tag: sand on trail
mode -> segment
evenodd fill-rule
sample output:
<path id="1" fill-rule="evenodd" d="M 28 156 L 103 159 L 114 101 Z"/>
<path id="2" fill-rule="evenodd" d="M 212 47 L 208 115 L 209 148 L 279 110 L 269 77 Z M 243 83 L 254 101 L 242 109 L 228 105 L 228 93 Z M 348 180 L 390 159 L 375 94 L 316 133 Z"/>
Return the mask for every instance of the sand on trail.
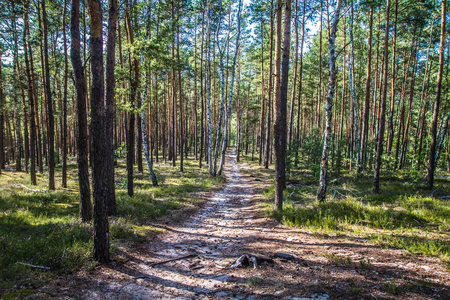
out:
<path id="1" fill-rule="evenodd" d="M 235 163 L 234 148 L 227 153 L 227 162 L 224 172 L 227 182 L 222 190 L 208 195 L 203 207 L 183 220 L 166 224 L 156 223 L 151 225 L 164 229 L 164 233 L 156 236 L 146 244 L 140 244 L 135 247 L 119 249 L 120 260 L 100 266 L 93 271 L 81 271 L 73 275 L 57 278 L 46 288 L 53 297 L 68 299 L 450 299 L 450 276 L 444 265 L 436 258 L 413 256 L 403 250 L 387 249 L 368 243 L 366 239 L 356 237 L 352 240 L 335 237 L 323 237 L 298 229 L 287 227 L 273 220 L 263 217 L 258 205 L 263 189 L 267 187 L 267 178 L 253 177 L 251 165 Z M 228 268 L 238 257 L 245 253 L 274 259 L 272 264 L 263 265 L 256 268 Z"/>

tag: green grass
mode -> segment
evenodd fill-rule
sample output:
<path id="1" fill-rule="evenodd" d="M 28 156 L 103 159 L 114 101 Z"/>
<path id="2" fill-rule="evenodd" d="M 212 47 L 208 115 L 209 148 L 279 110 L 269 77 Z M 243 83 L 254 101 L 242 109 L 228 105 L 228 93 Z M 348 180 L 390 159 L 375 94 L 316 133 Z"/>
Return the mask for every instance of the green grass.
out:
<path id="1" fill-rule="evenodd" d="M 284 192 L 284 208 L 282 212 L 273 212 L 273 202 L 275 191 L 274 185 L 267 188 L 263 194 L 266 200 L 262 205 L 267 215 L 277 219 L 287 225 L 302 228 L 306 231 L 329 236 L 338 236 L 353 239 L 357 237 L 363 237 L 368 239 L 372 242 L 386 247 L 403 248 L 414 254 L 439 257 L 443 261 L 450 265 L 450 206 L 447 200 L 439 197 L 449 196 L 450 179 L 441 177 L 435 177 L 435 187 L 432 191 L 425 188 L 425 173 L 412 172 L 408 170 L 383 171 L 380 183 L 381 194 L 372 194 L 372 174 L 368 171 L 358 176 L 355 171 L 342 170 L 338 177 L 334 177 L 333 172 L 329 179 L 328 200 L 322 203 L 315 201 L 318 184 L 310 170 L 296 170 L 288 173 L 287 187 Z M 251 162 L 248 156 L 244 156 L 245 161 L 251 163 L 257 172 L 262 172 L 257 159 Z M 440 174 L 448 175 L 443 170 L 439 170 Z"/>
<path id="2" fill-rule="evenodd" d="M 37 287 L 56 275 L 74 272 L 82 268 L 90 269 L 97 264 L 92 260 L 93 234 L 92 223 L 86 224 L 80 222 L 78 216 L 79 197 L 76 164 L 71 160 L 68 171 L 68 189 L 61 188 L 61 169 L 56 169 L 56 191 L 47 191 L 47 174 L 38 174 L 38 186 L 30 186 L 29 173 L 4 170 L 0 176 L 0 295 L 13 298 L 25 294 L 18 289 L 25 284 L 33 288 Z M 207 166 L 199 170 L 197 162 L 189 159 L 184 162 L 185 172 L 179 173 L 179 166 L 173 168 L 169 164 L 161 163 L 155 165 L 160 185 L 156 187 L 153 186 L 146 170 L 141 174 L 135 174 L 135 194 L 132 198 L 127 195 L 126 185 L 121 185 L 122 178 L 126 177 L 125 165 L 120 159 L 116 171 L 116 195 L 118 215 L 110 218 L 110 236 L 113 255 L 116 248 L 146 242 L 149 236 L 162 232 L 148 224 L 149 222 L 183 209 L 194 207 L 203 199 L 195 193 L 222 188 L 225 181 L 223 177 L 212 178 L 208 175 Z M 18 264 L 20 262 L 51 269 L 47 270 Z M 34 191 L 24 188 L 21 184 L 40 191 Z"/>

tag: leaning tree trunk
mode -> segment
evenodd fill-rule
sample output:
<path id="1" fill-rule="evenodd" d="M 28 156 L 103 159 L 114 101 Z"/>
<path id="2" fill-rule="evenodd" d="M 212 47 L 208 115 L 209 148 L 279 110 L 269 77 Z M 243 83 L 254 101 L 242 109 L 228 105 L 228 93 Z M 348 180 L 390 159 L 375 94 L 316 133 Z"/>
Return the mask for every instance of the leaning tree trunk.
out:
<path id="1" fill-rule="evenodd" d="M 337 26 L 339 19 L 340 10 L 341 6 L 341 0 L 337 0 L 336 9 L 334 17 L 332 22 L 329 43 L 330 54 L 329 55 L 329 73 L 326 112 L 325 140 L 324 143 L 322 156 L 321 163 L 320 180 L 317 195 L 317 200 L 321 202 L 326 200 L 327 181 L 328 169 L 328 164 L 329 150 L 332 132 L 331 133 L 332 110 L 333 100 L 336 78 L 336 68 L 335 64 L 336 60 L 335 49 L 335 43 Z"/>
<path id="2" fill-rule="evenodd" d="M 92 82 L 91 87 L 91 114 L 92 126 L 93 184 L 94 216 L 94 238 L 93 257 L 100 262 L 109 262 L 109 250 L 108 231 L 109 231 L 105 179 L 105 163 L 107 159 L 105 149 L 105 126 L 104 117 L 105 113 L 104 92 L 105 94 L 104 83 L 103 50 L 102 21 L 101 0 L 88 0 L 88 4 L 91 36 L 90 39 L 91 63 Z"/>
<path id="3" fill-rule="evenodd" d="M 438 162 L 442 148 L 443 143 L 445 139 L 445 137 L 447 133 L 448 128 L 450 119 L 450 110 L 449 113 L 447 115 L 443 125 L 442 131 L 439 142 L 437 146 L 434 165 L 436 166 Z"/>
<path id="4" fill-rule="evenodd" d="M 144 146 L 144 153 L 147 165 L 153 185 L 156 186 L 158 185 L 156 174 L 154 172 L 151 160 L 150 160 L 148 147 L 147 136 L 146 127 L 145 116 L 145 112 L 143 109 L 141 112 L 141 117 L 142 135 Z M 146 94 L 146 90 L 145 92 L 144 94 Z M 144 98 L 145 100 L 145 95 Z M 146 85 L 145 88 L 146 89 Z"/>
<path id="5" fill-rule="evenodd" d="M 439 67 L 436 91 L 435 104 L 433 113 L 433 117 L 431 131 L 431 135 L 430 156 L 428 166 L 428 170 L 427 187 L 431 189 L 434 183 L 434 178 L 436 155 L 437 133 L 437 125 L 439 114 L 439 109 L 441 94 L 442 79 L 444 59 L 445 30 L 446 12 L 446 0 L 442 0 L 442 12 L 441 31 L 440 46 Z"/>

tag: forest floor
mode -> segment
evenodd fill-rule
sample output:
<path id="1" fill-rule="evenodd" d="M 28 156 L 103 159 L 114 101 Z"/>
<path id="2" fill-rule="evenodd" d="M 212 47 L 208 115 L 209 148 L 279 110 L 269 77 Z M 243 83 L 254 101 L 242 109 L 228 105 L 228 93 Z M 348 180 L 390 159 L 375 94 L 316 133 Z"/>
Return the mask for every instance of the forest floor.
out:
<path id="1" fill-rule="evenodd" d="M 34 294 L 33 297 L 71 299 L 270 299 L 450 299 L 450 273 L 445 265 L 437 258 L 413 255 L 402 249 L 386 249 L 368 242 L 366 238 L 349 239 L 336 237 L 325 237 L 299 229 L 284 226 L 280 222 L 264 217 L 261 213 L 260 203 L 263 191 L 268 185 L 269 179 L 257 177 L 252 174 L 252 167 L 244 163 L 236 163 L 234 154 L 229 151 L 225 170 L 226 184 L 220 192 L 204 193 L 205 201 L 199 211 L 191 211 L 189 215 L 167 218 L 151 224 L 164 232 L 150 236 L 147 243 L 137 243 L 131 247 L 118 248 L 110 264 L 102 265 L 92 270 L 82 270 L 71 275 L 57 277 L 44 287 L 41 294 Z M 243 253 L 272 260 L 255 267 L 230 267 Z"/>

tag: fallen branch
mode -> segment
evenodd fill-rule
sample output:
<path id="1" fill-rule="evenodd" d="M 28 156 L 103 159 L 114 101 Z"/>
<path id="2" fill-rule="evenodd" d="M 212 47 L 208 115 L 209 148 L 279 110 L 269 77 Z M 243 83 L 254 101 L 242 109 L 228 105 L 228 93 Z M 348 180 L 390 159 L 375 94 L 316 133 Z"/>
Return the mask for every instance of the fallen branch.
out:
<path id="1" fill-rule="evenodd" d="M 265 264 L 272 264 L 274 263 L 273 259 L 265 257 L 254 255 L 248 254 L 244 254 L 241 256 L 231 265 L 227 268 L 234 268 L 241 267 L 243 268 L 253 266 L 254 270 L 255 269 L 260 265 Z"/>
<path id="2" fill-rule="evenodd" d="M 159 262 L 157 262 L 149 264 L 150 268 L 151 267 L 158 265 L 164 264 L 170 262 L 184 259 L 196 257 L 198 255 L 194 254 L 189 254 L 191 255 L 187 255 L 182 257 L 172 259 Z"/>
<path id="3" fill-rule="evenodd" d="M 430 195 L 431 198 L 435 192 L 439 190 L 439 188 L 436 188 L 435 191 L 434 189 Z"/>
<path id="4" fill-rule="evenodd" d="M 332 189 L 333 192 L 334 190 L 333 198 L 336 198 L 336 194 L 337 194 L 344 198 L 347 198 L 347 196 L 341 193 L 336 189 Z"/>
<path id="5" fill-rule="evenodd" d="M 47 270 L 51 270 L 50 269 L 49 267 L 34 265 L 28 263 L 20 262 L 16 262 L 16 264 L 24 265 L 27 266 L 31 267 L 36 268 Z"/>
<path id="6" fill-rule="evenodd" d="M 33 189 L 29 188 L 26 186 L 22 184 L 18 184 L 18 186 L 22 187 L 30 191 L 35 192 L 45 192 L 48 190 L 44 189 Z"/>

